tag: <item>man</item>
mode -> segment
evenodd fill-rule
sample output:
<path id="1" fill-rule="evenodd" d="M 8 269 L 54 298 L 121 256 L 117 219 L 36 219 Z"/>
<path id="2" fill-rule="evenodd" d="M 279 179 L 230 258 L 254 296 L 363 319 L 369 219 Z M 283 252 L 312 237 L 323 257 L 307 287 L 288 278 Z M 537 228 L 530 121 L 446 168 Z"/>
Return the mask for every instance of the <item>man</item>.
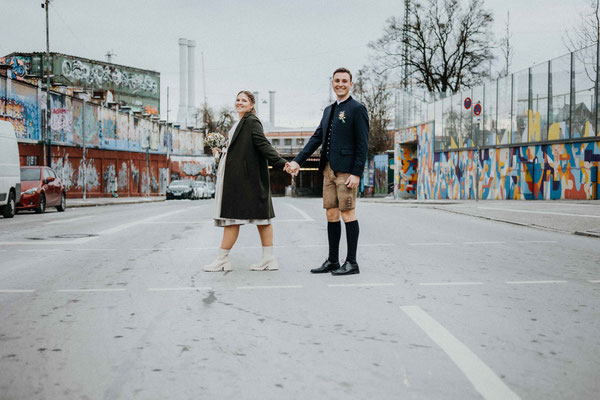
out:
<path id="1" fill-rule="evenodd" d="M 356 258 L 359 230 L 359 226 L 355 213 L 356 193 L 367 155 L 369 127 L 368 112 L 362 104 L 352 98 L 349 93 L 353 85 L 351 72 L 345 68 L 338 68 L 333 72 L 332 85 L 337 97 L 337 101 L 325 109 L 320 123 L 315 132 L 303 149 L 290 164 L 286 170 L 294 176 L 298 174 L 300 167 L 317 148 L 322 145 L 319 168 L 323 175 L 323 206 L 326 210 L 329 253 L 327 260 L 318 268 L 311 269 L 311 273 L 325 273 L 330 272 L 334 275 L 347 275 L 360 273 Z M 341 236 L 340 215 L 345 224 L 348 252 L 345 263 L 340 267 L 339 260 L 339 243 Z"/>

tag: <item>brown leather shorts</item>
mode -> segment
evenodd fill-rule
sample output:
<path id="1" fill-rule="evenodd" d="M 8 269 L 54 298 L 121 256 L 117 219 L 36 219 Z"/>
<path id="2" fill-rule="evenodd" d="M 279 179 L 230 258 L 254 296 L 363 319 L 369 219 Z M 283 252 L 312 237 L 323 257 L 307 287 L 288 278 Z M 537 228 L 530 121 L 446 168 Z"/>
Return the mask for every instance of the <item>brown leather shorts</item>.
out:
<path id="1" fill-rule="evenodd" d="M 324 177 L 323 184 L 323 208 L 327 209 L 338 208 L 342 211 L 346 211 L 355 209 L 357 188 L 350 189 L 344 184 L 350 175 L 350 173 L 333 172 L 328 163 L 327 163 L 323 172 Z"/>

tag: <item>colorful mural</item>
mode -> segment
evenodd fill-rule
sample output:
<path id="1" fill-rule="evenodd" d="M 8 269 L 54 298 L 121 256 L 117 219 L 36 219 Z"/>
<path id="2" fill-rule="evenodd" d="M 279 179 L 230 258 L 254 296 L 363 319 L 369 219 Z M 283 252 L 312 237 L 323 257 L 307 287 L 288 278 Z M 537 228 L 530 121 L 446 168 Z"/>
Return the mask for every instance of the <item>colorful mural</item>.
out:
<path id="1" fill-rule="evenodd" d="M 22 139 L 39 140 L 40 136 L 41 116 L 38 98 L 38 91 L 37 87 L 17 82 L 18 81 L 0 79 L 0 119 L 10 122 L 13 126 L 18 139 Z"/>
<path id="2" fill-rule="evenodd" d="M 387 154 L 374 155 L 374 194 L 387 194 L 388 192 L 387 184 L 388 166 L 388 158 Z"/>
<path id="3" fill-rule="evenodd" d="M 587 142 L 532 145 L 528 146 L 484 149 L 480 151 L 472 150 L 433 152 L 433 122 L 412 128 L 416 130 L 418 141 L 417 195 L 419 199 L 508 199 L 522 200 L 545 199 L 577 199 L 588 200 L 598 198 L 598 188 L 600 156 L 599 141 Z M 397 162 L 402 162 L 404 157 L 401 135 L 396 135 L 395 154 Z M 396 182 L 402 182 L 402 167 L 396 171 Z M 396 189 L 396 197 L 400 197 L 401 191 Z"/>
<path id="4" fill-rule="evenodd" d="M 204 154 L 204 142 L 203 133 L 167 127 L 147 118 L 142 118 L 92 103 L 85 103 L 81 100 L 62 94 L 50 92 L 50 137 L 53 143 L 81 147 L 85 141 L 86 147 L 113 150 L 145 152 L 147 148 L 152 153 L 194 156 Z M 8 121 L 13 124 L 17 137 L 22 140 L 41 140 L 41 117 L 46 108 L 46 92 L 26 83 L 0 77 L 0 119 Z M 158 178 L 153 179 L 158 182 Z"/>

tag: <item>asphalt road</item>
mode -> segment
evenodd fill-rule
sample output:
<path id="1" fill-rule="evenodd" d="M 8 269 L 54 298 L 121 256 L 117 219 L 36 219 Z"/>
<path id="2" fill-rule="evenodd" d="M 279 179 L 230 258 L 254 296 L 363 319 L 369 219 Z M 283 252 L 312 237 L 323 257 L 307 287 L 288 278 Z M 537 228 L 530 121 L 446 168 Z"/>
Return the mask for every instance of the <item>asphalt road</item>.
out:
<path id="1" fill-rule="evenodd" d="M 357 210 L 361 232 L 358 259 L 362 273 L 344 278 L 307 273 L 327 257 L 326 227 L 319 199 L 276 198 L 275 242 L 281 270 L 272 272 L 251 272 L 248 267 L 260 258 L 260 243 L 254 226 L 244 226 L 231 254 L 235 270 L 229 273 L 202 273 L 202 265 L 212 260 L 222 232 L 212 224 L 213 201 L 181 201 L 74 209 L 41 215 L 23 214 L 0 222 L 0 399 L 464 399 L 597 399 L 600 388 L 600 240 L 489 221 L 425 207 L 404 208 L 382 203 L 360 203 Z M 343 233 L 341 255 L 346 255 Z"/>

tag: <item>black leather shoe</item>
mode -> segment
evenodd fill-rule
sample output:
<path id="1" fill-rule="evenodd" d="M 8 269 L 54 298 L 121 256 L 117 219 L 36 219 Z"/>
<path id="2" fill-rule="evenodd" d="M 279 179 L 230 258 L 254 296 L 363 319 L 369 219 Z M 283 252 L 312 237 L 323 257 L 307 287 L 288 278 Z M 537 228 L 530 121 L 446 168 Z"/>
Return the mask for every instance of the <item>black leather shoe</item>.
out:
<path id="1" fill-rule="evenodd" d="M 310 270 L 311 273 L 326 273 L 340 268 L 340 266 L 339 262 L 335 262 L 335 263 L 331 262 L 327 259 L 319 268 L 315 268 Z"/>
<path id="2" fill-rule="evenodd" d="M 346 261 L 340 268 L 336 269 L 331 272 L 332 275 L 345 275 L 358 274 L 360 273 L 358 264 L 357 263 L 353 263 L 349 261 Z"/>

